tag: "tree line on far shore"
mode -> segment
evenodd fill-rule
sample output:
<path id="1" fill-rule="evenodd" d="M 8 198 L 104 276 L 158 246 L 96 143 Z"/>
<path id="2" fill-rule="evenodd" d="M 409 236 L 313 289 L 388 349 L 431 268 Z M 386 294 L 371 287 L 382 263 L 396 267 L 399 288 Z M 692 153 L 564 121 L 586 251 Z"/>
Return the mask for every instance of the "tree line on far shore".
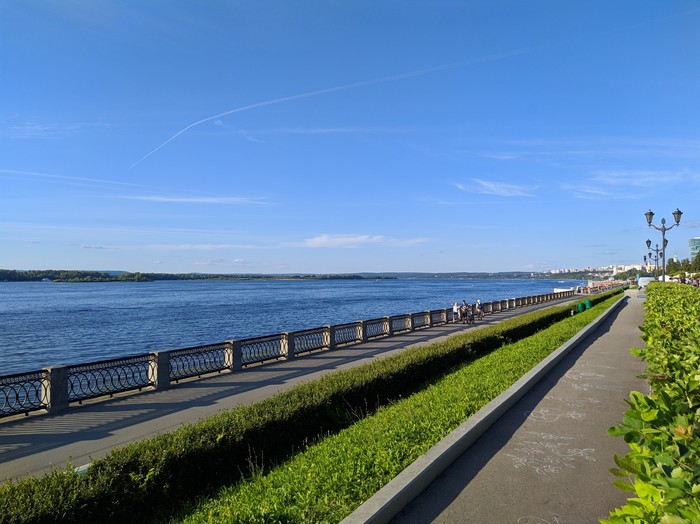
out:
<path id="1" fill-rule="evenodd" d="M 43 281 L 60 282 L 151 282 L 161 280 L 285 280 L 289 279 L 308 280 L 337 279 L 383 279 L 396 277 L 376 276 L 370 277 L 356 274 L 288 275 L 237 275 L 186 273 L 182 274 L 128 272 L 113 272 L 70 270 L 14 270 L 0 269 L 0 282 L 39 282 Z"/>

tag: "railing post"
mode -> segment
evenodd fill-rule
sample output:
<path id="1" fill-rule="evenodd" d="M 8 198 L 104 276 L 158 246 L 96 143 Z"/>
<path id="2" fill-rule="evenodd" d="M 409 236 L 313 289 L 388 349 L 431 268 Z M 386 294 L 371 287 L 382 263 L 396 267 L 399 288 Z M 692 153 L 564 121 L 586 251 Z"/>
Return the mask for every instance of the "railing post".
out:
<path id="1" fill-rule="evenodd" d="M 231 340 L 226 342 L 228 347 L 230 345 L 232 353 L 231 367 L 231 371 L 240 371 L 243 367 L 242 344 L 240 340 Z"/>
<path id="2" fill-rule="evenodd" d="M 284 332 L 282 344 L 283 346 L 282 350 L 283 356 L 286 352 L 286 359 L 291 360 L 295 358 L 295 353 L 294 334 L 289 332 Z"/>
<path id="3" fill-rule="evenodd" d="M 368 340 L 368 334 L 367 332 L 366 321 L 362 320 L 358 321 L 360 332 L 360 337 L 362 342 L 367 342 Z"/>
<path id="4" fill-rule="evenodd" d="M 155 390 L 164 390 L 169 388 L 171 384 L 170 381 L 170 351 L 157 351 L 151 354 L 151 365 L 155 368 L 151 371 L 155 374 L 152 378 L 155 384 Z"/>
<path id="5" fill-rule="evenodd" d="M 65 366 L 55 366 L 48 368 L 48 384 L 45 385 L 48 396 L 47 403 L 47 409 L 48 413 L 53 414 L 67 409 L 69 405 L 68 384 L 68 368 Z"/>
<path id="6" fill-rule="evenodd" d="M 390 336 L 394 335 L 393 334 L 393 328 L 391 318 L 387 316 L 384 317 L 384 328 L 383 330 L 385 335 Z"/>
<path id="7" fill-rule="evenodd" d="M 328 335 L 328 349 L 335 349 L 336 347 L 336 329 L 334 325 L 326 325 L 325 328 Z"/>

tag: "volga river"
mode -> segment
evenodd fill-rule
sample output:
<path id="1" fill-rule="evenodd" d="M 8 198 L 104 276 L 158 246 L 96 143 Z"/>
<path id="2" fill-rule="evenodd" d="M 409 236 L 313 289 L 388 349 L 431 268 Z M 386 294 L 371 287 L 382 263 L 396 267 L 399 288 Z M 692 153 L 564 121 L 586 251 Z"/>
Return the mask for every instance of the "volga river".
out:
<path id="1" fill-rule="evenodd" d="M 454 301 L 483 302 L 552 292 L 554 288 L 581 285 L 579 281 L 531 280 L 416 279 L 400 278 L 373 280 L 179 281 L 94 283 L 0 282 L 0 375 L 30 371 L 53 365 L 80 363 L 148 352 L 157 349 L 173 349 L 223 341 L 265 335 L 400 314 L 450 307 Z"/>

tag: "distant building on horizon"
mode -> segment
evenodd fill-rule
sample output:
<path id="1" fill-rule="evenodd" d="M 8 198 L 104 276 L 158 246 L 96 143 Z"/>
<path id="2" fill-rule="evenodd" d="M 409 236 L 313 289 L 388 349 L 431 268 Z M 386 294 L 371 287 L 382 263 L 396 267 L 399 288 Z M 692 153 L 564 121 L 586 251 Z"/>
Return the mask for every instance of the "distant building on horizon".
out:
<path id="1" fill-rule="evenodd" d="M 694 237 L 689 240 L 690 253 L 690 257 L 691 263 L 695 258 L 700 252 L 700 237 Z"/>

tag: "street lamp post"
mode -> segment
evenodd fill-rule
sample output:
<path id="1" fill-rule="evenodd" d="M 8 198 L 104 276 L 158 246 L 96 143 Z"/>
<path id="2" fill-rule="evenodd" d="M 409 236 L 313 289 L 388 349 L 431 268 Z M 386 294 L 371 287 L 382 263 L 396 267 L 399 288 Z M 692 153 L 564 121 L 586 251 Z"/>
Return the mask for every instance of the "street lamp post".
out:
<path id="1" fill-rule="evenodd" d="M 662 281 L 665 281 L 665 273 L 666 263 L 665 250 L 667 242 L 665 236 L 665 232 L 680 224 L 679 223 L 681 218 L 682 213 L 678 208 L 672 213 L 676 224 L 672 224 L 670 227 L 666 227 L 666 222 L 665 218 L 661 218 L 661 228 L 651 223 L 655 214 L 649 209 L 645 214 L 648 226 L 656 229 L 662 233 L 662 250 L 661 254 L 662 260 Z M 649 242 L 650 247 L 651 242 Z"/>
<path id="2" fill-rule="evenodd" d="M 651 248 L 651 240 L 648 239 L 646 242 L 647 247 L 651 251 L 648 253 L 649 261 L 654 261 L 656 265 L 655 273 L 655 277 L 658 281 L 658 262 L 660 259 L 663 260 L 663 248 L 659 248 L 658 244 L 656 244 L 655 248 Z M 664 249 L 668 243 L 668 239 L 664 239 Z M 656 256 L 652 257 L 652 251 L 653 251 Z"/>

